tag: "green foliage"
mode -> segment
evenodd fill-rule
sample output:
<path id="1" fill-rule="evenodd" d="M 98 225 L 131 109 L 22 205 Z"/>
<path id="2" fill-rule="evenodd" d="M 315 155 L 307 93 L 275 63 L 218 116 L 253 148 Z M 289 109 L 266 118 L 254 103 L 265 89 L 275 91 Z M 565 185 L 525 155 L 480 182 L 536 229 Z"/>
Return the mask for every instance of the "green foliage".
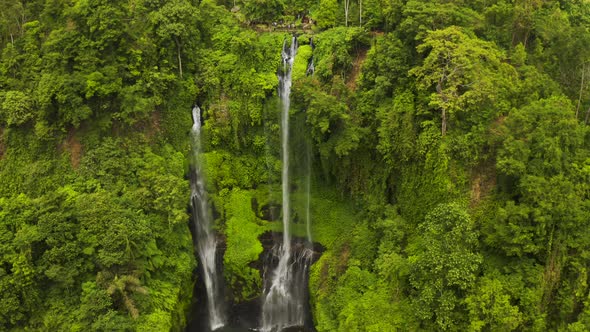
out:
<path id="1" fill-rule="evenodd" d="M 507 286 L 502 280 L 483 277 L 475 288 L 475 293 L 467 297 L 465 301 L 469 310 L 470 322 L 469 331 L 479 331 L 487 329 L 512 331 L 518 328 L 521 324 L 523 319 L 518 307 L 511 303 L 511 290 L 506 288 Z"/>
<path id="2" fill-rule="evenodd" d="M 584 137 L 584 128 L 580 127 L 574 117 L 573 107 L 570 101 L 563 97 L 541 100 L 518 110 L 513 110 L 501 128 L 504 139 L 503 149 L 499 152 L 498 168 L 504 174 L 519 177 L 528 173 L 536 175 L 555 175 L 566 172 L 575 155 L 577 149 L 582 146 Z"/>
<path id="3" fill-rule="evenodd" d="M 399 161 L 404 162 L 410 160 L 414 156 L 416 143 L 416 130 L 414 122 L 414 105 L 413 94 L 406 92 L 395 97 L 391 108 L 382 108 L 378 109 L 376 117 L 380 121 L 380 125 L 378 129 L 379 141 L 377 149 L 388 163 L 393 166 Z"/>
<path id="4" fill-rule="evenodd" d="M 257 218 L 251 207 L 252 196 L 249 192 L 238 190 L 234 190 L 224 199 L 226 202 L 224 208 L 226 215 L 225 233 L 227 237 L 227 248 L 224 257 L 224 266 L 225 276 L 231 284 L 234 295 L 234 301 L 238 302 L 254 298 L 260 293 L 262 285 L 262 281 L 258 270 L 250 267 L 249 264 L 257 260 L 263 249 L 262 246 L 258 240 L 258 236 L 264 232 L 261 221 Z"/>
<path id="5" fill-rule="evenodd" d="M 348 111 L 346 104 L 339 102 L 335 96 L 321 92 L 310 93 L 314 86 L 304 88 L 308 91 L 302 92 L 309 99 L 305 101 L 307 104 L 306 115 L 307 117 L 306 122 L 311 125 L 311 135 L 318 145 L 322 159 L 327 162 L 334 153 L 339 157 L 347 155 L 357 147 L 364 129 L 355 126 Z M 346 123 L 353 124 L 353 126 L 346 125 Z"/>
<path id="6" fill-rule="evenodd" d="M 410 59 L 411 55 L 398 38 L 390 33 L 382 37 L 378 37 L 373 41 L 373 45 L 367 53 L 367 58 L 363 65 L 363 71 L 360 77 L 360 87 L 363 91 L 363 97 L 372 99 L 371 101 L 378 102 L 386 98 L 390 98 L 399 86 L 404 84 L 409 68 Z"/>
<path id="7" fill-rule="evenodd" d="M 318 35 L 314 40 L 316 47 L 314 51 L 318 59 L 315 63 L 316 71 L 316 75 L 320 77 L 323 81 L 327 82 L 331 81 L 334 76 L 343 76 L 351 70 L 353 65 L 353 55 L 368 44 L 367 33 L 359 28 L 352 28 L 338 27 L 326 31 Z"/>
<path id="8" fill-rule="evenodd" d="M 225 151 L 217 150 L 205 154 L 206 163 L 207 185 L 213 191 L 219 192 L 223 189 L 239 188 L 248 189 L 255 187 L 256 184 L 265 182 L 266 178 L 266 165 L 260 162 L 261 160 L 255 156 L 247 155 L 237 157 Z"/>
<path id="9" fill-rule="evenodd" d="M 242 1 L 244 10 L 246 14 L 250 21 L 257 22 L 270 22 L 277 19 L 280 13 L 282 13 L 285 6 L 285 2 L 281 0 L 251 0 L 249 1 Z"/>
<path id="10" fill-rule="evenodd" d="M 169 326 L 178 325 L 174 311 L 187 297 L 183 287 L 189 287 L 194 261 L 190 236 L 186 228 L 186 196 L 188 186 L 183 178 L 183 156 L 166 147 L 157 156 L 148 147 L 132 152 L 125 149 L 123 140 L 106 140 L 101 146 L 89 150 L 82 159 L 79 173 L 70 168 L 65 170 L 75 174 L 68 185 L 61 186 L 56 182 L 51 190 L 31 197 L 24 194 L 0 199 L 0 211 L 4 242 L 1 257 L 3 269 L 1 284 L 14 284 L 5 292 L 3 311 L 3 328 L 23 326 L 39 329 L 41 322 L 55 329 L 73 329 L 84 328 L 101 329 L 118 324 L 132 328 L 137 320 L 158 310 Z M 166 286 L 173 290 L 157 302 L 152 302 L 149 286 L 154 281 L 160 282 L 158 293 Z M 11 156 L 3 162 L 19 162 Z M 68 319 L 61 315 L 66 312 L 70 314 Z M 53 300 L 64 297 L 63 303 Z M 161 306 L 167 300 L 171 305 Z"/>
<path id="11" fill-rule="evenodd" d="M 469 289 L 477 277 L 477 272 L 482 261 L 482 257 L 477 251 L 479 234 L 474 228 L 469 216 L 462 207 L 456 204 L 441 204 L 428 214 L 424 222 L 419 227 L 420 236 L 409 249 L 410 282 L 416 291 L 413 301 L 416 314 L 419 318 L 428 322 L 426 326 L 442 330 L 460 330 L 465 323 L 465 304 L 461 299 L 462 293 Z"/>
<path id="12" fill-rule="evenodd" d="M 312 13 L 312 17 L 317 21 L 318 27 L 324 29 L 331 28 L 337 25 L 338 21 L 338 2 L 335 0 L 320 0 L 319 4 L 316 10 Z"/>
<path id="13" fill-rule="evenodd" d="M 348 200 L 337 192 L 318 181 L 313 183 L 311 189 L 311 200 L 313 203 L 310 207 L 312 222 L 311 226 L 313 239 L 329 249 L 333 249 L 337 250 L 339 245 L 344 243 L 343 239 L 350 240 L 350 230 L 355 227 L 358 220 L 358 216 Z M 304 216 L 306 198 L 303 189 L 293 193 L 293 208 L 300 217 Z"/>
<path id="14" fill-rule="evenodd" d="M 306 160 L 312 161 L 311 213 L 313 238 L 327 249 L 311 269 L 310 296 L 317 331 L 498 330 L 589 330 L 590 175 L 589 86 L 590 5 L 585 1 L 436 0 L 294 1 L 87 1 L 0 1 L 0 330 L 182 330 L 192 291 L 195 260 L 187 221 L 190 109 L 195 103 L 202 107 L 206 180 L 217 228 L 227 243 L 223 268 L 236 303 L 258 297 L 261 287 L 260 271 L 252 267 L 263 251 L 258 237 L 266 231 L 281 231 L 281 224 L 262 221 L 262 205 L 280 201 L 280 114 L 276 96 L 281 45 L 292 38 L 291 32 L 269 32 L 294 24 L 300 44 L 294 67 L 291 119 L 293 235 L 304 235 Z M 312 76 L 305 75 L 311 56 L 317 69 Z M 312 36 L 315 48 L 306 44 Z"/>
<path id="15" fill-rule="evenodd" d="M 496 100 L 487 100 L 502 95 L 509 87 L 509 81 L 512 69 L 502 63 L 503 53 L 492 44 L 469 36 L 457 27 L 453 26 L 442 30 L 436 30 L 428 33 L 422 44 L 417 47 L 419 52 L 430 51 L 421 66 L 413 68 L 409 73 L 417 78 L 418 87 L 424 91 L 431 91 L 434 86 L 436 92 L 431 93 L 429 106 L 442 111 L 442 135 L 446 135 L 447 125 L 452 126 L 454 118 L 462 116 L 461 112 L 467 112 L 471 109 L 476 109 L 481 112 L 486 110 L 484 103 L 492 103 Z M 500 114 L 496 113 L 480 117 L 480 118 L 493 118 Z"/>
<path id="16" fill-rule="evenodd" d="M 415 39 L 424 39 L 429 31 L 443 30 L 450 26 L 456 26 L 465 27 L 471 30 L 475 30 L 480 28 L 482 19 L 481 14 L 468 7 L 470 2 L 461 0 L 457 1 L 445 1 L 439 0 L 431 1 L 409 0 L 403 7 L 403 17 L 400 23 L 399 28 L 401 34 L 407 36 L 408 40 Z"/>
<path id="17" fill-rule="evenodd" d="M 2 104 L 0 109 L 2 112 L 2 116 L 8 126 L 17 125 L 21 125 L 33 118 L 34 114 L 33 112 L 30 98 L 24 93 L 20 91 L 7 91 L 4 95 Z"/>
<path id="18" fill-rule="evenodd" d="M 305 77 L 307 70 L 309 61 L 312 56 L 312 47 L 309 45 L 300 45 L 297 50 L 297 55 L 294 62 L 292 72 L 292 81 L 296 81 Z"/>

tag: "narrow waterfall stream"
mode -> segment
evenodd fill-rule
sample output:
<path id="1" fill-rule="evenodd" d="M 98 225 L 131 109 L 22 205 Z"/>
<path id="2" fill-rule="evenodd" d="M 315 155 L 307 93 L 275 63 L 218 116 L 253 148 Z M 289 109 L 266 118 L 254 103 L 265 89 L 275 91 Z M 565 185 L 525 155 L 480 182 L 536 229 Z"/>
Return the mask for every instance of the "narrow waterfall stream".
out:
<path id="1" fill-rule="evenodd" d="M 206 290 L 208 305 L 209 327 L 213 331 L 222 327 L 226 324 L 221 283 L 216 264 L 217 241 L 214 233 L 212 229 L 212 219 L 209 210 L 207 195 L 206 191 L 201 160 L 201 111 L 199 107 L 195 106 L 192 111 L 193 121 L 194 122 L 191 133 L 192 137 L 193 161 L 191 179 L 190 185 L 191 189 L 191 201 L 193 209 L 192 218 L 195 226 L 196 234 L 196 244 L 202 271 L 202 275 Z"/>
<path id="2" fill-rule="evenodd" d="M 306 303 L 307 299 L 305 295 L 307 290 L 306 284 L 309 267 L 312 263 L 313 251 L 310 245 L 293 252 L 292 247 L 290 230 L 291 214 L 289 166 L 289 117 L 292 67 L 297 51 L 297 41 L 294 36 L 289 46 L 285 40 L 282 51 L 283 68 L 279 72 L 279 94 L 281 105 L 281 127 L 282 133 L 281 137 L 282 155 L 282 212 L 283 230 L 282 243 L 275 243 L 272 256 L 279 257 L 278 264 L 270 276 L 271 279 L 265 282 L 262 310 L 262 323 L 261 332 L 275 332 L 291 326 L 304 326 L 307 319 Z M 308 211 L 306 219 L 308 232 L 310 219 Z M 309 232 L 306 238 L 311 239 Z M 309 209 L 309 200 L 306 207 Z"/>
<path id="3" fill-rule="evenodd" d="M 305 205 L 306 213 L 306 225 L 307 239 L 309 246 L 312 246 L 313 244 L 311 233 L 311 216 L 310 212 L 311 202 L 311 169 L 312 161 L 311 157 L 312 155 L 310 142 L 304 146 L 306 146 L 306 156 L 305 160 L 306 166 L 305 179 L 306 177 L 306 207 Z M 313 55 L 309 60 L 308 67 L 306 71 L 306 76 L 313 76 L 315 72 L 314 60 Z M 314 49 L 313 38 L 310 38 L 310 45 L 312 49 Z"/>
<path id="4" fill-rule="evenodd" d="M 308 66 L 306 71 L 306 75 L 309 76 L 313 76 L 314 72 L 315 74 L 315 69 L 314 60 L 313 56 L 312 56 L 309 61 Z M 313 42 L 313 38 L 310 38 L 310 45 L 312 49 L 312 51 L 315 47 Z"/>

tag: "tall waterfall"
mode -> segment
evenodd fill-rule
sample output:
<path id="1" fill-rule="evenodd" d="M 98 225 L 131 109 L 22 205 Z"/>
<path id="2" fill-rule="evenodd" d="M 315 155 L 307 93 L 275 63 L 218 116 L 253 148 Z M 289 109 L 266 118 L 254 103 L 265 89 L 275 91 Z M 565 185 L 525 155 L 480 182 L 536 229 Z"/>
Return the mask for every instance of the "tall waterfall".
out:
<path id="1" fill-rule="evenodd" d="M 280 331 L 284 328 L 292 326 L 303 326 L 306 322 L 306 278 L 312 261 L 313 251 L 309 248 L 300 248 L 294 252 L 292 248 L 290 230 L 291 208 L 290 199 L 289 162 L 289 120 L 291 81 L 292 66 L 297 52 L 297 41 L 294 36 L 289 46 L 285 40 L 282 51 L 283 68 L 278 73 L 279 85 L 278 91 L 281 103 L 281 127 L 282 133 L 281 137 L 282 153 L 282 210 L 283 232 L 282 243 L 274 247 L 273 256 L 278 258 L 278 265 L 272 273 L 270 282 L 265 286 L 262 311 L 262 325 L 261 329 L 263 332 Z"/>
<path id="2" fill-rule="evenodd" d="M 212 219 L 209 212 L 207 194 L 205 188 L 201 159 L 201 109 L 196 105 L 192 110 L 192 114 L 194 123 L 192 128 L 193 168 L 191 176 L 191 201 L 193 209 L 192 217 L 195 227 L 197 237 L 196 243 L 206 289 L 208 303 L 209 325 L 212 331 L 224 326 L 226 318 L 224 312 L 223 300 L 221 282 L 217 272 L 216 259 L 216 253 L 217 241 L 214 233 L 212 229 Z"/>

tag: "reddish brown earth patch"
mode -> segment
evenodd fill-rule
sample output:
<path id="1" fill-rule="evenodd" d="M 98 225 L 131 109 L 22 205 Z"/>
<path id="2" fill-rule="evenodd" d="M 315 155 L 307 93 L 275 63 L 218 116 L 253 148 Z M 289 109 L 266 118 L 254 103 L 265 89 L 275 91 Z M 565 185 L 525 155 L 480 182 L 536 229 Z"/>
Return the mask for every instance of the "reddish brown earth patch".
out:
<path id="1" fill-rule="evenodd" d="M 153 141 L 153 139 L 161 133 L 161 128 L 162 116 L 160 110 L 155 110 L 150 113 L 149 117 L 147 117 L 134 123 L 131 127 L 133 132 L 143 133 L 146 140 L 149 141 Z M 113 122 L 113 136 L 125 136 L 125 131 L 129 129 L 126 124 L 119 122 Z"/>
<path id="2" fill-rule="evenodd" d="M 161 113 L 158 111 L 154 111 L 151 115 L 149 120 L 149 124 L 147 128 L 146 134 L 149 141 L 150 140 L 155 136 L 161 132 Z"/>
<path id="3" fill-rule="evenodd" d="M 356 90 L 357 80 L 361 70 L 362 65 L 364 62 L 366 58 L 368 49 L 363 49 L 358 52 L 356 57 L 354 61 L 353 62 L 353 67 L 346 85 L 352 91 Z"/>
<path id="4" fill-rule="evenodd" d="M 70 163 L 73 168 L 76 169 L 79 167 L 82 154 L 82 146 L 76 135 L 76 129 L 70 129 L 67 137 L 63 143 L 59 147 L 61 151 L 67 151 L 70 156 Z"/>
<path id="5" fill-rule="evenodd" d="M 328 287 L 331 285 L 330 279 L 343 274 L 346 270 L 351 253 L 351 248 L 347 245 L 345 245 L 339 254 L 338 260 L 331 256 L 328 260 L 322 262 L 320 273 L 320 278 L 318 288 L 324 291 L 328 291 Z"/>
<path id="6" fill-rule="evenodd" d="M 490 130 L 490 134 L 493 136 L 501 136 L 502 134 L 504 123 L 507 117 L 508 116 L 505 115 L 498 117 L 492 124 L 489 130 Z"/>
<path id="7" fill-rule="evenodd" d="M 481 164 L 473 169 L 470 181 L 471 185 L 471 190 L 470 205 L 472 208 L 478 205 L 479 202 L 490 194 L 496 185 L 496 172 L 495 168 L 494 163 L 490 162 L 486 162 L 488 163 Z"/>
<path id="8" fill-rule="evenodd" d="M 231 116 L 229 110 L 229 98 L 223 94 L 222 94 L 218 102 L 210 106 L 211 111 L 210 115 L 217 123 L 222 124 L 230 124 Z"/>
<path id="9" fill-rule="evenodd" d="M 342 275 L 346 270 L 351 253 L 350 245 L 348 247 L 348 243 L 343 249 L 340 255 L 340 257 L 338 261 L 338 265 L 336 267 L 336 271 L 338 275 Z"/>

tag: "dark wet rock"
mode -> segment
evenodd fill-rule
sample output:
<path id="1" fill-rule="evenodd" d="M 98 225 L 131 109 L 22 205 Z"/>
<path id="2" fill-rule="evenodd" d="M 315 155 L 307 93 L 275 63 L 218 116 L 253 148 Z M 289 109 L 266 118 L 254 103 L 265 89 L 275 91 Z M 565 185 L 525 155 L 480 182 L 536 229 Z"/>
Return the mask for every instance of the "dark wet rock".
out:
<path id="1" fill-rule="evenodd" d="M 277 203 L 269 203 L 261 207 L 259 215 L 259 218 L 263 220 L 275 222 L 273 221 L 279 221 L 281 218 L 282 205 Z"/>

